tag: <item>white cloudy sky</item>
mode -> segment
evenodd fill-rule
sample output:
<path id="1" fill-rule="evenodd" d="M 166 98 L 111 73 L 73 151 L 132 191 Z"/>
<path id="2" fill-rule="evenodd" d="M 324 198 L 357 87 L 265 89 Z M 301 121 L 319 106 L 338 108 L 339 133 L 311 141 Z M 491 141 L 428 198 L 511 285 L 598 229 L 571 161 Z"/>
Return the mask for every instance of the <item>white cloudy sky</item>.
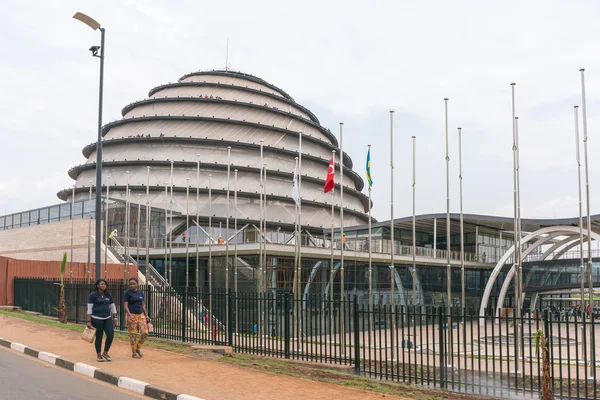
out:
<path id="1" fill-rule="evenodd" d="M 411 135 L 417 136 L 417 213 L 445 212 L 444 97 L 449 97 L 452 211 L 458 211 L 458 149 L 456 127 L 463 127 L 464 210 L 470 213 L 510 215 L 512 211 L 512 144 L 510 82 L 517 82 L 517 113 L 520 118 L 522 208 L 524 217 L 577 216 L 577 192 L 573 106 L 581 102 L 579 68 L 586 67 L 592 212 L 597 213 L 600 196 L 600 59 L 597 42 L 600 35 L 600 4 L 596 1 L 405 1 L 204 1 L 73 1 L 27 0 L 3 4 L 0 19 L 0 117 L 0 214 L 56 203 L 56 192 L 73 184 L 66 170 L 85 161 L 80 149 L 96 139 L 98 61 L 86 49 L 99 42 L 99 33 L 70 18 L 78 10 L 94 17 L 107 28 L 104 122 L 117 119 L 124 104 L 147 97 L 148 90 L 192 71 L 224 67 L 226 38 L 230 37 L 230 68 L 257 75 L 289 92 L 295 100 L 311 109 L 336 135 L 340 121 L 345 122 L 345 149 L 355 161 L 355 169 L 363 176 L 367 143 L 372 145 L 374 216 L 380 220 L 389 219 L 389 109 L 395 110 L 395 181 L 396 217 L 411 214 Z"/>

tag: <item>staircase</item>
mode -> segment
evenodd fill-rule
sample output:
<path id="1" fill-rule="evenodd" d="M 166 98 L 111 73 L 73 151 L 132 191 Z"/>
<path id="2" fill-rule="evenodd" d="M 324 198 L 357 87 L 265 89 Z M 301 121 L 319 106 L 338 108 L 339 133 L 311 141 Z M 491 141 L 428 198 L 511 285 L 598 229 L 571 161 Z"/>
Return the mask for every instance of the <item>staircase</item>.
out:
<path id="1" fill-rule="evenodd" d="M 128 254 L 127 255 L 124 246 L 115 238 L 111 238 L 111 243 L 110 250 L 121 262 L 125 263 L 126 262 L 138 266 L 138 275 L 142 276 L 145 283 L 154 287 L 161 287 L 165 289 L 165 293 L 169 293 L 171 297 L 175 297 L 176 303 L 182 304 L 183 300 L 180 294 L 176 290 L 172 289 L 170 285 L 166 280 L 150 263 L 146 264 L 138 264 L 138 262 Z M 205 316 L 209 310 L 194 296 L 188 296 L 188 300 L 195 304 L 195 307 L 190 307 L 187 303 L 188 309 L 200 309 Z M 208 315 L 213 315 L 213 324 L 217 325 L 222 331 L 226 327 L 211 313 Z M 188 317 L 197 320 L 197 316 L 193 315 L 189 313 Z M 203 326 L 206 325 L 204 320 L 199 321 Z"/>

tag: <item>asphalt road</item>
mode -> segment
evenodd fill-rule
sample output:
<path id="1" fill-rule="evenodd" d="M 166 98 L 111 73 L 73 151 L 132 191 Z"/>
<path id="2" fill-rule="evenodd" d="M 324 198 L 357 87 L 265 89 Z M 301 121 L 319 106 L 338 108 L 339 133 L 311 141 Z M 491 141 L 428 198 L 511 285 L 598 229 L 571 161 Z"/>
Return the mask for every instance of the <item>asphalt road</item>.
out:
<path id="1" fill-rule="evenodd" d="M 97 381 L 51 365 L 42 362 L 29 356 L 19 354 L 4 348 L 0 348 L 0 400 L 30 399 L 91 400 L 123 400 L 140 399 L 144 397 L 134 394 L 130 395 L 117 387 Z"/>

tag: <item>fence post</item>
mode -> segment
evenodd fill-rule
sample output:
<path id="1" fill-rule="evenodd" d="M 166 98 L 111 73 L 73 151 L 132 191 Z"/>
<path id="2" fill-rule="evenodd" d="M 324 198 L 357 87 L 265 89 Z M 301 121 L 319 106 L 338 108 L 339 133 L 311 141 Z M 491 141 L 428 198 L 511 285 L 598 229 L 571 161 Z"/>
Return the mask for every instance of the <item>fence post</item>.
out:
<path id="1" fill-rule="evenodd" d="M 186 338 L 187 324 L 186 325 L 187 317 L 187 308 L 188 294 L 188 290 L 187 285 L 184 289 L 182 307 L 182 325 L 181 338 L 182 342 L 186 342 Z"/>
<path id="2" fill-rule="evenodd" d="M 119 330 L 122 330 L 126 323 L 125 321 L 124 302 L 120 300 L 119 305 Z M 125 284 L 120 282 L 119 287 L 121 296 L 124 293 L 125 289 Z"/>
<path id="3" fill-rule="evenodd" d="M 284 295 L 284 337 L 285 349 L 284 347 L 285 354 L 285 358 L 288 359 L 290 358 L 290 314 L 291 310 L 290 305 L 290 293 L 285 292 Z M 294 301 L 292 298 L 292 304 Z"/>
<path id="4" fill-rule="evenodd" d="M 439 352 L 440 360 L 439 358 L 440 372 L 440 388 L 446 388 L 446 364 L 444 352 L 445 348 L 444 341 L 445 336 L 444 327 L 444 312 L 443 307 L 438 307 L 438 319 L 439 341 Z"/>
<path id="5" fill-rule="evenodd" d="M 355 352 L 354 356 L 355 360 L 355 372 L 359 375 L 361 366 L 360 363 L 360 345 L 359 322 L 359 308 L 356 294 L 354 294 L 353 299 L 354 304 L 353 307 L 354 316 L 353 314 L 354 332 L 354 344 Z"/>
<path id="6" fill-rule="evenodd" d="M 75 297 L 75 323 L 78 324 L 79 322 L 79 293 L 76 286 L 75 288 L 71 287 L 71 289 L 74 289 Z M 65 292 L 65 296 L 66 298 L 66 294 Z"/>
<path id="7" fill-rule="evenodd" d="M 147 289 L 146 302 L 147 310 L 148 314 L 151 314 L 147 317 L 151 318 L 155 317 L 152 314 L 152 294 L 153 296 L 151 289 L 152 288 L 150 284 L 147 284 L 146 289 Z"/>
<path id="8" fill-rule="evenodd" d="M 234 304 L 234 301 L 232 301 L 233 292 L 231 288 L 229 288 L 228 291 L 227 302 L 226 309 L 229 310 L 228 315 L 227 327 L 228 329 L 228 344 L 229 346 L 233 346 L 233 322 L 232 324 L 233 319 L 232 304 Z"/>

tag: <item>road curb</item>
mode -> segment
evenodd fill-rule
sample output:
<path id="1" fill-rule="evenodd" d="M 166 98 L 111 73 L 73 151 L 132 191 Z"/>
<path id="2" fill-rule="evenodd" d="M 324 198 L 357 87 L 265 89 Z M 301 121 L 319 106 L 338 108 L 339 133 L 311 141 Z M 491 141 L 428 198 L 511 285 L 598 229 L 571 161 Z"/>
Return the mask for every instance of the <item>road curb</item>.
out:
<path id="1" fill-rule="evenodd" d="M 60 356 L 52 353 L 37 350 L 20 343 L 12 342 L 0 337 L 0 346 L 5 347 L 70 371 L 114 385 L 126 390 L 151 398 L 163 400 L 203 400 L 201 398 L 168 390 L 136 379 L 117 375 L 111 373 L 90 365 L 61 358 Z"/>

